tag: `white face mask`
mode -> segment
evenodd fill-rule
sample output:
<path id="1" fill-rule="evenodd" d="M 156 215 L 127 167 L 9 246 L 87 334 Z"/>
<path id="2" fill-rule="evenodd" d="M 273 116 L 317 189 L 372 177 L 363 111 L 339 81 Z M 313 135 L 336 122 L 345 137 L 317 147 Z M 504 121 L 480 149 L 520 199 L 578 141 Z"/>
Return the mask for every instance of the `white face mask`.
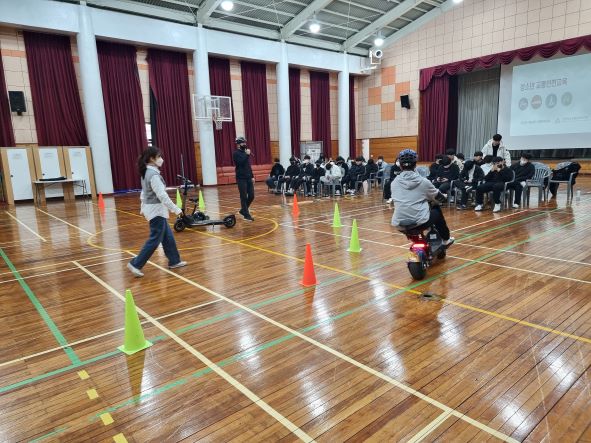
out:
<path id="1" fill-rule="evenodd" d="M 307 159 L 305 159 L 304 162 L 306 164 L 308 164 L 310 161 Z"/>
<path id="2" fill-rule="evenodd" d="M 397 159 L 396 164 L 399 168 L 400 167 L 400 163 Z"/>
<path id="3" fill-rule="evenodd" d="M 155 162 L 156 166 L 160 168 L 160 166 L 161 168 L 164 162 L 164 159 L 162 157 L 158 157 L 160 158 L 157 158 Z"/>
<path id="4" fill-rule="evenodd" d="M 527 161 L 522 159 L 521 161 L 520 159 L 520 165 L 523 166 L 527 163 Z"/>

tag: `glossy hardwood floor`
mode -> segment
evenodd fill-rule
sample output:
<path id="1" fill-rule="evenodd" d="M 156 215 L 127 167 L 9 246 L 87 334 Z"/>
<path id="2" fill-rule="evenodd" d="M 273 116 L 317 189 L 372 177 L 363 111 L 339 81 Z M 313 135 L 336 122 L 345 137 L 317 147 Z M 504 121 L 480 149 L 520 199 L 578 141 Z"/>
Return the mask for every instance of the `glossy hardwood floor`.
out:
<path id="1" fill-rule="evenodd" d="M 548 204 L 522 209 L 499 213 L 443 210 L 457 240 L 445 260 L 436 264 L 423 282 L 413 282 L 405 266 L 407 240 L 389 225 L 392 209 L 382 203 L 379 193 L 338 200 L 344 227 L 331 228 L 334 199 L 300 199 L 300 215 L 292 217 L 290 201 L 267 193 L 259 183 L 253 208 L 254 224 L 239 220 L 235 228 L 214 227 L 175 234 L 186 268 L 170 271 L 161 250 L 145 268 L 146 277 L 135 279 L 124 266 L 147 237 L 147 223 L 139 215 L 139 195 L 108 197 L 103 214 L 95 204 L 51 202 L 39 209 L 27 204 L 0 210 L 0 441 L 128 442 L 225 441 L 497 441 L 560 442 L 591 441 L 591 178 L 579 179 L 580 198 L 567 206 L 564 192 Z M 123 343 L 124 303 L 121 296 L 130 288 L 140 311 L 145 334 L 155 345 L 129 357 L 116 349 Z M 239 205 L 235 186 L 204 189 L 207 211 L 212 217 L 236 211 Z M 310 289 L 300 286 L 306 242 L 312 245 L 318 284 Z M 362 250 L 359 254 L 347 252 L 353 218 L 358 221 Z M 436 295 L 432 301 L 420 297 L 425 291 Z"/>

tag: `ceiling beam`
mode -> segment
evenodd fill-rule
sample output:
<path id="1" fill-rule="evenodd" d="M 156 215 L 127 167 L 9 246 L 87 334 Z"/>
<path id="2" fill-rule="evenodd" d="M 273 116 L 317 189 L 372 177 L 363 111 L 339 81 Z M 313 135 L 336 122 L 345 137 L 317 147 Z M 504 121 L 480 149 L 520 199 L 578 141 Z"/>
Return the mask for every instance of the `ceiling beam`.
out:
<path id="1" fill-rule="evenodd" d="M 452 0 L 446 0 L 442 4 L 423 15 L 408 25 L 405 26 L 400 30 L 387 37 L 384 41 L 383 48 L 385 48 L 393 44 L 397 41 L 401 39 L 420 28 L 440 15 L 452 9 L 455 5 Z"/>
<path id="2" fill-rule="evenodd" d="M 268 29 L 260 27 L 246 25 L 221 19 L 210 19 L 206 26 L 210 28 L 218 29 L 235 33 L 248 35 L 274 40 L 280 40 L 280 35 L 278 31 Z"/>
<path id="3" fill-rule="evenodd" d="M 298 29 L 312 16 L 318 11 L 322 9 L 329 4 L 333 0 L 314 0 L 307 6 L 283 27 L 281 34 L 283 39 L 287 39 L 289 37 Z"/>
<path id="4" fill-rule="evenodd" d="M 162 19 L 185 23 L 195 24 L 195 15 L 189 11 L 185 12 L 163 7 L 122 0 L 89 0 L 87 4 L 99 7 L 103 7 L 115 10 Z"/>
<path id="5" fill-rule="evenodd" d="M 356 34 L 352 36 L 343 43 L 343 50 L 347 51 L 354 47 L 372 34 L 378 31 L 383 27 L 389 24 L 400 17 L 404 14 L 412 9 L 416 6 L 421 3 L 421 0 L 405 0 L 370 24 Z"/>
<path id="6" fill-rule="evenodd" d="M 197 13 L 197 19 L 199 23 L 203 24 L 207 24 L 210 19 L 210 17 L 213 12 L 220 4 L 223 0 L 203 0 L 205 1 L 201 4 Z"/>

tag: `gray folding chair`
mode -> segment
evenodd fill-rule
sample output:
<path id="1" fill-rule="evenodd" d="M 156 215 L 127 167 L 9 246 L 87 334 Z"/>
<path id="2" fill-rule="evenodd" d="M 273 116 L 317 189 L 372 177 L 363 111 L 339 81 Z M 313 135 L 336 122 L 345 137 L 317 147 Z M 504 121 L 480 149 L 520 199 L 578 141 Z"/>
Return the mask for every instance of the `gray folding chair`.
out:
<path id="1" fill-rule="evenodd" d="M 538 188 L 538 202 L 539 204 L 542 200 L 546 201 L 546 189 L 547 185 L 546 181 L 549 177 L 551 173 L 550 168 L 546 165 L 542 163 L 534 162 L 535 172 L 534 176 L 531 180 L 526 180 L 526 184 L 524 188 L 523 193 L 522 200 L 524 205 L 529 205 L 530 201 L 530 192 L 532 188 Z"/>
<path id="2" fill-rule="evenodd" d="M 563 183 L 567 185 L 567 201 L 569 201 L 573 198 L 574 190 L 573 179 L 579 174 L 575 172 L 570 174 L 568 180 L 559 180 L 554 178 L 554 173 L 552 172 L 549 179 L 548 183 L 548 187 L 545 189 L 545 193 L 546 201 L 548 200 L 548 193 L 550 188 L 550 184 L 554 183 L 559 184 Z M 566 167 L 570 162 L 561 162 L 556 166 L 555 171 Z"/>

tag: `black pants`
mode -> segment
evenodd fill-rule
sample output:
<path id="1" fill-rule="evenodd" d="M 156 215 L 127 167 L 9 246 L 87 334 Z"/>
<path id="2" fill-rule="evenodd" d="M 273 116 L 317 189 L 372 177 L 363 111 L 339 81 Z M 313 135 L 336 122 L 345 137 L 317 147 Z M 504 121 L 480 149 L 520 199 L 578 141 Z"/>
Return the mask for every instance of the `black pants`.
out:
<path id="1" fill-rule="evenodd" d="M 454 183 L 454 187 L 459 190 L 461 194 L 461 197 L 460 204 L 466 207 L 468 199 L 469 195 L 469 191 L 466 189 L 472 187 L 473 185 L 469 183 L 462 183 L 458 181 Z"/>
<path id="2" fill-rule="evenodd" d="M 450 191 L 451 183 L 450 181 L 445 181 L 447 182 L 436 182 L 435 181 L 434 186 L 439 189 L 441 193 L 446 194 Z"/>
<path id="3" fill-rule="evenodd" d="M 512 182 L 514 183 L 509 183 L 507 186 L 508 189 L 513 189 L 514 191 L 514 203 L 519 205 L 521 203 L 521 199 L 523 190 L 523 187 L 520 182 Z"/>
<path id="4" fill-rule="evenodd" d="M 501 204 L 500 197 L 502 192 L 503 192 L 505 184 L 504 182 L 489 182 L 481 184 L 477 187 L 476 192 L 476 205 L 482 205 L 484 200 L 483 199 L 485 193 L 492 191 L 493 193 L 493 199 L 495 204 Z"/>
<path id="5" fill-rule="evenodd" d="M 240 195 L 241 207 L 241 211 L 243 215 L 249 214 L 249 207 L 254 199 L 254 184 L 252 179 L 237 179 L 237 183 Z"/>
<path id="6" fill-rule="evenodd" d="M 385 200 L 389 200 L 391 197 L 391 187 L 392 179 L 386 179 L 384 183 L 383 193 L 383 197 Z"/>
<path id="7" fill-rule="evenodd" d="M 436 205 L 431 208 L 430 213 L 429 221 L 420 226 L 425 229 L 433 225 L 434 225 L 443 240 L 445 241 L 449 240 L 450 236 L 450 232 L 442 212 L 440 206 Z"/>

